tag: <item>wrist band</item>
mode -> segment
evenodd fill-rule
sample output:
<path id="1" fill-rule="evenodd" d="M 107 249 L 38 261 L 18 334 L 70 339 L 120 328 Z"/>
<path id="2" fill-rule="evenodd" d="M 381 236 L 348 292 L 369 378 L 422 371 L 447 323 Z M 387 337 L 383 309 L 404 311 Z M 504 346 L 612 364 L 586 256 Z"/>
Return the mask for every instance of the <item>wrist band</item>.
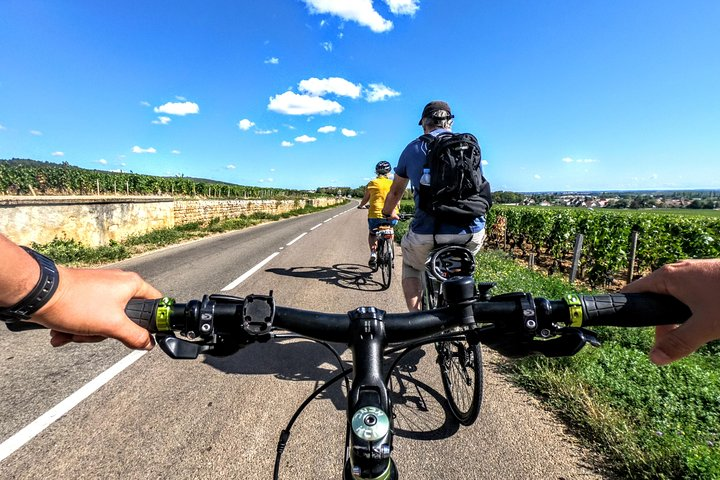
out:
<path id="1" fill-rule="evenodd" d="M 55 292 L 58 286 L 59 280 L 59 274 L 55 263 L 47 257 L 29 248 L 23 246 L 22 248 L 32 257 L 36 260 L 40 268 L 40 276 L 36 285 L 24 298 L 14 305 L 10 307 L 0 307 L 0 321 L 9 322 L 14 322 L 28 319 L 48 302 Z"/>

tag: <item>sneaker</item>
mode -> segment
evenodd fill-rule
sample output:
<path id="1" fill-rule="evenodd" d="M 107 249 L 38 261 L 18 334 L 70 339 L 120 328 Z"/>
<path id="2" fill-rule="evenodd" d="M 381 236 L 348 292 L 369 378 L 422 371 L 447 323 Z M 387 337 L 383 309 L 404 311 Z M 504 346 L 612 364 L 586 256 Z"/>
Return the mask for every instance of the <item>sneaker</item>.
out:
<path id="1" fill-rule="evenodd" d="M 371 254 L 370 258 L 368 262 L 369 267 L 374 268 L 376 268 L 377 264 L 377 253 L 375 252 L 371 252 Z"/>

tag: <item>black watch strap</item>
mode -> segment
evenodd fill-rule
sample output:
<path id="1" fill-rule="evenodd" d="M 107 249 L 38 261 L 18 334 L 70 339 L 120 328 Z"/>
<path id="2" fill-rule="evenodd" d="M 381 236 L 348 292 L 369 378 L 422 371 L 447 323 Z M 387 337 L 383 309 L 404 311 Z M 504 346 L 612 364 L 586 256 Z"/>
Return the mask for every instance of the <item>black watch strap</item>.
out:
<path id="1" fill-rule="evenodd" d="M 23 299 L 14 305 L 9 307 L 0 307 L 0 321 L 9 322 L 14 322 L 23 320 L 27 320 L 36 312 L 48 302 L 57 289 L 59 281 L 59 274 L 55 263 L 47 257 L 29 248 L 23 246 L 22 248 L 37 261 L 40 268 L 40 276 L 36 285 Z"/>

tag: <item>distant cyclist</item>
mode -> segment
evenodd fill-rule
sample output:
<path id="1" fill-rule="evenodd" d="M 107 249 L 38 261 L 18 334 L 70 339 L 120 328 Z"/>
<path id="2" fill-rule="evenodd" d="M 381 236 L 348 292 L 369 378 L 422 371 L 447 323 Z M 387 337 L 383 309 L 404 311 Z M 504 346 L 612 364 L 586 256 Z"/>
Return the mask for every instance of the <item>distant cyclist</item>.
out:
<path id="1" fill-rule="evenodd" d="M 368 225 L 369 229 L 368 242 L 370 249 L 370 258 L 368 264 L 371 268 L 375 268 L 377 264 L 377 239 L 373 231 L 381 225 L 386 224 L 396 225 L 397 219 L 389 220 L 384 218 L 382 211 L 386 197 L 392 184 L 392 180 L 388 177 L 392 167 L 388 161 L 381 161 L 376 164 L 375 170 L 377 177 L 369 182 L 366 187 L 364 196 L 357 208 L 362 209 L 367 204 L 369 209 L 368 214 Z"/>

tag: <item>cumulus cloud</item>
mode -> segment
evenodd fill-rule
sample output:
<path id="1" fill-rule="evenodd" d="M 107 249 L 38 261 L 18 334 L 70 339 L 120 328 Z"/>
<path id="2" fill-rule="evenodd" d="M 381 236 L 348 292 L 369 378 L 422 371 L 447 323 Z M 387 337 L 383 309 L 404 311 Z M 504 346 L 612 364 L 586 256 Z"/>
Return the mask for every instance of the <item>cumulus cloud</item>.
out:
<path id="1" fill-rule="evenodd" d="M 368 102 L 374 102 L 383 101 L 387 99 L 392 97 L 399 96 L 400 92 L 396 91 L 391 88 L 382 84 L 374 83 L 369 85 L 365 92 L 365 97 Z"/>
<path id="2" fill-rule="evenodd" d="M 322 42 L 321 45 L 325 51 L 330 52 L 333 50 L 333 46 L 332 42 Z"/>
<path id="3" fill-rule="evenodd" d="M 36 130 L 31 130 L 29 133 L 34 136 L 41 136 L 44 134 L 40 131 Z"/>
<path id="4" fill-rule="evenodd" d="M 181 154 L 181 151 L 177 149 L 174 149 L 170 152 L 173 154 L 177 155 Z"/>
<path id="5" fill-rule="evenodd" d="M 236 166 L 232 164 L 228 164 L 225 169 L 232 170 L 236 169 Z"/>
<path id="6" fill-rule="evenodd" d="M 63 157 L 64 156 L 64 152 L 60 151 L 56 151 L 51 153 L 51 156 L 59 157 Z"/>
<path id="7" fill-rule="evenodd" d="M 251 127 L 255 126 L 255 123 L 248 119 L 243 119 L 239 121 L 237 125 L 240 130 L 246 131 L 250 129 Z"/>
<path id="8" fill-rule="evenodd" d="M 139 146 L 133 146 L 132 148 L 132 152 L 135 153 L 139 154 L 146 153 L 153 153 L 153 154 L 157 152 L 155 148 L 151 147 L 147 148 L 143 148 Z"/>
<path id="9" fill-rule="evenodd" d="M 392 22 L 383 18 L 373 7 L 372 0 L 347 0 L 343 1 L 331 0 L 304 0 L 311 14 L 328 14 L 337 16 L 347 21 L 353 21 L 372 30 L 377 33 L 391 30 L 394 27 Z M 387 2 L 399 2 L 402 0 L 387 0 Z"/>
<path id="10" fill-rule="evenodd" d="M 480 161 L 482 162 L 481 163 L 483 166 L 487 166 L 488 165 L 488 161 L 484 159 Z"/>
<path id="11" fill-rule="evenodd" d="M 357 136 L 357 132 L 353 130 L 344 128 L 342 128 L 341 131 L 344 136 L 349 137 L 353 137 Z"/>
<path id="12" fill-rule="evenodd" d="M 419 8 L 419 0 L 384 0 L 387 5 L 392 13 L 396 15 L 408 15 L 412 16 L 416 13 Z"/>
<path id="13" fill-rule="evenodd" d="M 539 180 L 541 179 L 541 176 L 539 174 L 535 174 L 533 177 L 534 179 Z"/>
<path id="14" fill-rule="evenodd" d="M 276 57 L 272 57 L 270 58 L 265 60 L 264 63 L 267 64 L 272 64 L 276 65 L 279 64 L 279 59 Z"/>
<path id="15" fill-rule="evenodd" d="M 279 94 L 269 99 L 268 110 L 290 115 L 305 115 L 320 114 L 325 115 L 343 112 L 343 108 L 339 103 L 316 96 L 298 94 L 291 91 L 288 91 L 282 94 Z"/>
<path id="16" fill-rule="evenodd" d="M 316 130 L 320 133 L 329 133 L 334 132 L 338 129 L 334 126 L 329 125 L 321 127 Z"/>
<path id="17" fill-rule="evenodd" d="M 308 136 L 309 135 L 302 135 L 295 138 L 295 142 L 302 143 L 309 143 L 314 142 L 318 139 L 317 138 Z"/>
<path id="18" fill-rule="evenodd" d="M 282 147 L 292 147 L 294 144 L 292 142 L 286 141 L 282 141 L 281 144 Z"/>
<path id="19" fill-rule="evenodd" d="M 98 160 L 97 159 L 97 163 L 104 165 L 107 165 L 108 161 L 102 158 Z"/>
<path id="20" fill-rule="evenodd" d="M 299 82 L 298 86 L 299 90 L 308 94 L 315 96 L 320 96 L 328 94 L 334 94 L 340 96 L 347 96 L 351 98 L 357 98 L 361 95 L 362 85 L 357 85 L 345 79 L 338 77 L 333 77 L 320 79 L 314 77 Z"/>
<path id="21" fill-rule="evenodd" d="M 158 107 L 155 107 L 154 110 L 157 113 L 163 113 L 173 115 L 184 116 L 190 114 L 195 114 L 199 113 L 199 106 L 193 102 L 186 101 L 182 102 L 168 102 Z"/>
<path id="22" fill-rule="evenodd" d="M 164 116 L 159 116 L 158 119 L 152 121 L 151 123 L 156 124 L 160 124 L 165 125 L 169 123 L 170 123 L 171 119 L 170 117 Z"/>

